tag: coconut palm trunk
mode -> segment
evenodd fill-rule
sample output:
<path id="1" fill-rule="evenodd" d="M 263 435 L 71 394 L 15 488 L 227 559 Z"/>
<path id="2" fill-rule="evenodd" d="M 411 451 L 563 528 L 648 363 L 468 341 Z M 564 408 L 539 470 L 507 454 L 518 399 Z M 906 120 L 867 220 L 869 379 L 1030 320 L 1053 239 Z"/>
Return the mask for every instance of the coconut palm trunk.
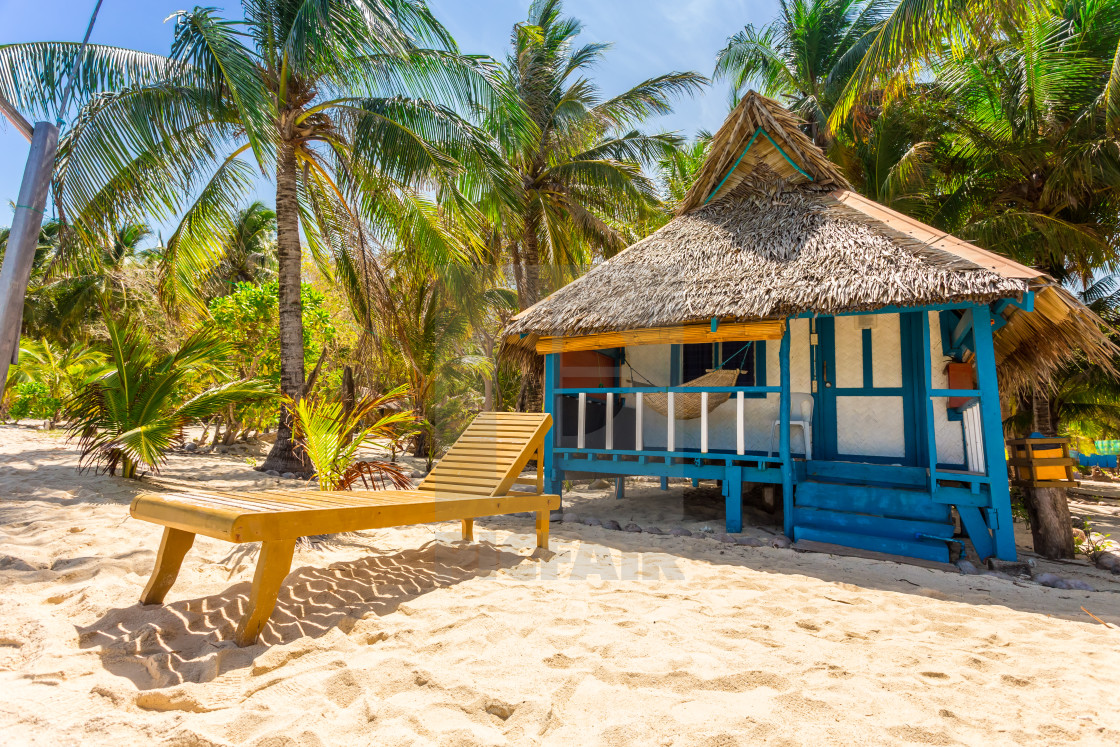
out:
<path id="1" fill-rule="evenodd" d="M 305 377 L 303 330 L 301 300 L 301 270 L 302 256 L 299 233 L 299 212 L 297 183 L 298 169 L 295 150 L 289 143 L 281 144 L 277 158 L 276 192 L 279 324 L 281 392 L 295 402 L 302 396 Z M 260 470 L 286 472 L 304 472 L 306 467 L 294 448 L 291 417 L 286 405 L 281 411 L 276 441 Z"/>
<path id="2" fill-rule="evenodd" d="M 1025 489 L 1025 501 L 1031 523 L 1032 538 L 1035 552 L 1048 558 L 1075 558 L 1075 550 L 1071 526 L 1071 517 L 1066 489 L 1059 487 L 1038 487 Z M 1033 427 L 1035 431 L 1047 437 L 1056 436 L 1058 423 L 1054 419 L 1050 393 L 1042 385 L 1037 385 L 1032 395 Z"/>
<path id="3" fill-rule="evenodd" d="M 519 302 L 521 310 L 526 309 L 540 301 L 540 264 L 539 233 L 541 222 L 539 209 L 535 206 L 531 206 L 525 220 L 525 230 L 523 238 L 523 244 L 520 252 L 522 284 Z"/>

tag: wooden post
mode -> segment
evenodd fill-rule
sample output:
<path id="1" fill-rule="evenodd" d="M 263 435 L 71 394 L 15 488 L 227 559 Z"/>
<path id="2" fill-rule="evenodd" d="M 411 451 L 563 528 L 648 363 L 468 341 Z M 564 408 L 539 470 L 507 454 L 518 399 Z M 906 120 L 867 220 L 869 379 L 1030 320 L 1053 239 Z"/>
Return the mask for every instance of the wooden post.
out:
<path id="1" fill-rule="evenodd" d="M 555 393 L 558 381 L 559 354 L 550 354 L 545 356 L 544 401 L 546 410 L 552 415 L 554 426 L 546 433 L 544 441 L 544 453 L 546 492 L 558 495 L 562 494 L 563 472 L 557 469 L 554 453 L 556 434 L 562 423 L 562 414 L 558 406 L 559 398 Z"/>
<path id="2" fill-rule="evenodd" d="M 725 500 L 725 528 L 727 533 L 738 533 L 742 531 L 742 476 L 743 468 L 738 466 L 729 466 L 726 470 L 723 488 Z"/>
<path id="3" fill-rule="evenodd" d="M 636 395 L 635 432 L 635 451 L 643 451 L 643 393 L 639 391 Z"/>
<path id="4" fill-rule="evenodd" d="M 984 446 L 985 462 L 987 474 L 990 479 L 991 507 L 987 509 L 988 526 L 992 532 L 996 558 L 1012 561 L 1016 559 L 1016 553 L 1004 441 L 990 312 L 987 306 L 977 305 L 973 309 L 974 342 Z M 1067 520 L 1066 531 L 1072 535 Z"/>
<path id="5" fill-rule="evenodd" d="M 675 392 L 669 391 L 667 397 L 667 451 L 671 452 L 675 451 Z"/>
<path id="6" fill-rule="evenodd" d="M 587 395 L 585 391 L 578 394 L 578 415 L 577 438 L 577 448 L 582 449 L 586 448 L 586 423 Z"/>
<path id="7" fill-rule="evenodd" d="M 745 454 L 745 422 L 744 409 L 745 397 L 744 392 L 737 392 L 736 415 L 736 451 L 739 456 Z"/>
<path id="8" fill-rule="evenodd" d="M 605 449 L 609 450 L 613 450 L 614 446 L 614 400 L 615 394 L 612 392 L 607 394 L 606 399 L 607 410 L 606 415 Z"/>
<path id="9" fill-rule="evenodd" d="M 547 550 L 548 548 L 550 524 L 550 511 L 537 511 L 535 520 L 537 539 L 537 547 Z"/>
<path id="10" fill-rule="evenodd" d="M 18 359 L 19 341 L 24 301 L 37 246 L 57 148 L 59 128 L 47 122 L 37 122 L 34 128 L 29 152 L 12 222 L 0 276 L 0 392 L 4 390 L 9 365 Z"/>
<path id="11" fill-rule="evenodd" d="M 625 477 L 621 476 L 615 478 L 615 491 L 616 499 L 620 500 L 625 497 Z"/>
<path id="12" fill-rule="evenodd" d="M 237 627 L 234 638 L 237 645 L 242 647 L 256 643 L 260 633 L 267 623 L 275 607 L 279 590 L 290 569 L 294 553 L 295 539 L 263 540 L 250 593 L 248 610 Z"/>
<path id="13" fill-rule="evenodd" d="M 700 449 L 701 453 L 708 453 L 708 411 L 709 393 L 705 391 L 701 393 L 701 442 Z"/>
<path id="14" fill-rule="evenodd" d="M 919 387 L 919 412 L 922 416 L 918 431 L 925 434 L 924 438 L 925 444 L 924 465 L 928 470 L 928 478 L 927 487 L 931 494 L 937 493 L 938 485 L 936 477 L 937 454 L 936 433 L 931 393 L 932 387 L 931 339 L 929 325 L 929 318 L 927 312 L 913 312 L 920 325 L 918 359 L 920 376 Z"/>
<path id="15" fill-rule="evenodd" d="M 780 346 L 780 417 L 780 451 L 783 491 L 783 526 L 786 536 L 791 540 L 795 540 L 794 533 L 794 506 L 791 451 L 790 444 L 791 373 L 790 368 L 790 330 L 788 322 Z"/>
<path id="16" fill-rule="evenodd" d="M 152 574 L 141 596 L 141 604 L 161 604 L 174 583 L 180 570 L 185 555 L 193 545 L 196 534 L 170 527 L 165 527 Z"/>

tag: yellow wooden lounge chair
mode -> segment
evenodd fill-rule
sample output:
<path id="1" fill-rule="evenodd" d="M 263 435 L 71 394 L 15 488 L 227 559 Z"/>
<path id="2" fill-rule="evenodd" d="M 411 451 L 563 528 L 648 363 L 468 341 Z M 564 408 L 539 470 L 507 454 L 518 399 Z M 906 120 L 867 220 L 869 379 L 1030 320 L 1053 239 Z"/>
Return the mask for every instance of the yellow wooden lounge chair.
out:
<path id="1" fill-rule="evenodd" d="M 473 540 L 473 518 L 526 511 L 536 512 L 537 546 L 548 548 L 549 511 L 560 507 L 560 496 L 543 494 L 543 442 L 553 420 L 548 413 L 479 413 L 443 459 L 415 490 L 314 492 L 277 490 L 234 492 L 200 489 L 180 493 L 139 495 L 131 504 L 132 517 L 166 526 L 153 571 L 140 599 L 143 604 L 160 604 L 172 586 L 196 533 L 236 543 L 261 541 L 262 545 L 251 590 L 249 610 L 238 626 L 235 637 L 238 646 L 254 644 L 274 609 L 280 586 L 289 572 L 298 537 L 444 521 L 461 520 L 464 540 Z M 536 458 L 535 492 L 511 492 L 514 483 L 529 484 L 518 476 L 529 460 Z"/>

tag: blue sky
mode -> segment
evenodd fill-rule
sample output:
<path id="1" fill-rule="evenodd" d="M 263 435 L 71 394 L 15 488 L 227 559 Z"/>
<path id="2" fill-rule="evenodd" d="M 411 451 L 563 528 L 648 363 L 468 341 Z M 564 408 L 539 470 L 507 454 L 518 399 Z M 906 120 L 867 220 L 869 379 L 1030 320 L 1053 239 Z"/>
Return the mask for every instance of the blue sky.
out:
<path id="1" fill-rule="evenodd" d="M 644 79 L 673 70 L 694 70 L 710 76 L 716 52 L 730 35 L 749 22 L 765 23 L 774 17 L 778 0 L 565 0 L 566 13 L 584 20 L 583 42 L 614 42 L 595 77 L 607 95 L 617 93 Z M 432 8 L 457 39 L 463 51 L 504 57 L 513 24 L 524 19 L 530 0 L 428 0 Z M 192 6 L 182 0 L 104 0 L 91 41 L 166 54 L 170 44 L 173 23 L 163 21 L 177 10 Z M 0 0 L 0 44 L 41 40 L 81 40 L 95 0 Z M 699 128 L 716 129 L 727 113 L 727 89 L 721 84 L 695 99 L 680 101 L 674 114 L 650 125 L 650 129 L 678 130 L 689 136 Z M 0 117 L 0 226 L 10 223 L 9 203 L 16 199 L 27 150 L 27 142 Z M 230 7 L 237 13 L 239 5 L 228 0 L 206 0 L 197 4 Z"/>

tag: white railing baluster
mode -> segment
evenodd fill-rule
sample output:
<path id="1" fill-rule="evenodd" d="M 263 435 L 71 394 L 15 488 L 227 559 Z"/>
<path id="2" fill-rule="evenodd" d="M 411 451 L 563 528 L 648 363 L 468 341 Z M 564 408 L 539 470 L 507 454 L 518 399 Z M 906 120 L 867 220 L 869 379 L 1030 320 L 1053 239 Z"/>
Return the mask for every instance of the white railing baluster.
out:
<path id="1" fill-rule="evenodd" d="M 577 436 L 577 448 L 584 449 L 586 441 L 586 417 L 587 395 L 585 391 L 578 394 L 578 413 Z"/>
<path id="2" fill-rule="evenodd" d="M 667 395 L 667 450 L 670 452 L 675 451 L 675 392 L 670 391 Z"/>
<path id="3" fill-rule="evenodd" d="M 614 392 L 606 394 L 606 404 L 607 408 L 606 417 L 606 423 L 605 446 L 606 450 L 613 450 L 614 445 Z"/>
<path id="4" fill-rule="evenodd" d="M 643 393 L 639 391 L 636 395 L 635 438 L 635 451 L 643 451 Z"/>
<path id="5" fill-rule="evenodd" d="M 740 391 L 737 395 L 736 439 L 737 454 L 741 455 L 745 454 L 744 404 L 745 400 L 744 392 Z"/>
<path id="6" fill-rule="evenodd" d="M 701 453 L 708 453 L 708 407 L 709 393 L 705 390 L 701 395 Z"/>

